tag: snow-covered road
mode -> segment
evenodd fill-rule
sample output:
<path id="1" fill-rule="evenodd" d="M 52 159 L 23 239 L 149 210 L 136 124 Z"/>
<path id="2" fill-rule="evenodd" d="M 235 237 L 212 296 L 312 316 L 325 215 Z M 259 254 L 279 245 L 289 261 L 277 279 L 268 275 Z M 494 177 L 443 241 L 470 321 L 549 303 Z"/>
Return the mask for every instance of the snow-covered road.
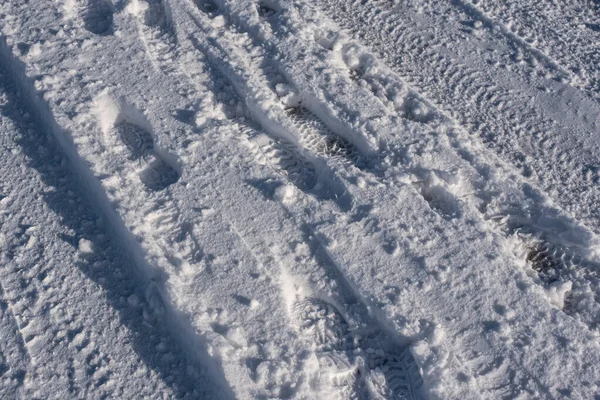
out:
<path id="1" fill-rule="evenodd" d="M 7 0 L 0 5 L 0 398 L 231 398 L 366 399 L 593 398 L 600 395 L 600 95 L 600 5 L 590 0 L 498 3 L 486 0 L 321 0 Z"/>

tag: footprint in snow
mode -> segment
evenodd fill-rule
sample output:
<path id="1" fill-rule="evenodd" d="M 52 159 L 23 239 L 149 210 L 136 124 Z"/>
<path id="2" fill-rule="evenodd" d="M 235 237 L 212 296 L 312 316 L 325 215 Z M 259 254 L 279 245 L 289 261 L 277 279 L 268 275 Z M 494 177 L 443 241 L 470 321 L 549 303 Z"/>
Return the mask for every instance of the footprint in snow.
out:
<path id="1" fill-rule="evenodd" d="M 115 125 L 113 129 L 118 138 L 122 141 L 128 150 L 129 154 L 129 159 L 133 161 L 139 161 L 143 168 L 139 173 L 140 179 L 147 188 L 153 191 L 158 191 L 162 190 L 178 181 L 179 175 L 175 169 L 171 166 L 156 153 L 154 147 L 154 140 L 151 133 L 136 125 L 126 122 L 122 122 Z"/>
<path id="2" fill-rule="evenodd" d="M 291 312 L 298 325 L 298 329 L 302 332 L 315 353 L 319 362 L 320 382 L 327 395 L 345 399 L 350 398 L 403 399 L 418 399 L 416 392 L 423 384 L 418 367 L 409 350 L 404 349 L 396 353 L 386 353 L 361 347 L 360 339 L 351 332 L 347 321 L 334 305 L 314 297 L 301 300 L 293 304 Z"/>
<path id="3" fill-rule="evenodd" d="M 83 15 L 84 26 L 86 30 L 97 35 L 107 35 L 112 33 L 114 6 L 110 0 L 88 0 Z"/>
<path id="4" fill-rule="evenodd" d="M 286 143 L 280 140 L 275 140 L 264 134 L 262 134 L 250 127 L 242 127 L 242 130 L 248 137 L 254 145 L 259 156 L 262 156 L 270 166 L 301 190 L 308 191 L 315 187 L 317 180 L 317 173 L 314 164 L 301 155 L 292 143 Z"/>
<path id="5" fill-rule="evenodd" d="M 368 167 L 368 158 L 362 155 L 354 144 L 341 136 L 333 132 L 319 119 L 304 107 L 300 106 L 288 109 L 288 115 L 300 134 L 300 141 L 307 149 L 318 155 L 328 157 L 346 159 L 360 169 L 364 169 Z"/>

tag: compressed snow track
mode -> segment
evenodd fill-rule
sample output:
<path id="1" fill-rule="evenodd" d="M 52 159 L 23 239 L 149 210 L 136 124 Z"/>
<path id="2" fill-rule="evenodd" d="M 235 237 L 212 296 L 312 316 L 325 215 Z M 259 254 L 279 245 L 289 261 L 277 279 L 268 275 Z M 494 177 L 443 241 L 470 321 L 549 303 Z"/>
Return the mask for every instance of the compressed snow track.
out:
<path id="1" fill-rule="evenodd" d="M 13 0 L 0 4 L 1 128 L 0 233 L 3 266 L 0 293 L 0 397 L 104 397 L 358 399 L 593 398 L 600 390 L 600 294 L 597 186 L 600 151 L 597 140 L 600 106 L 593 94 L 597 70 L 585 41 L 597 33 L 580 26 L 560 45 L 553 29 L 542 29 L 532 36 L 516 25 L 518 11 L 533 8 L 527 22 L 562 21 L 557 12 L 546 15 L 525 0 L 514 6 L 459 1 L 229 0 L 60 0 L 37 8 L 35 0 Z M 561 4 L 555 7 L 575 16 L 575 8 Z M 595 25 L 593 12 L 577 18 Z M 586 56 L 577 63 L 569 52 Z"/>
<path id="2" fill-rule="evenodd" d="M 1 146 L 4 162 L 0 171 L 2 260 L 1 322 L 2 346 L 0 394 L 4 398 L 56 398 L 76 396 L 97 397 L 119 397 L 154 396 L 157 392 L 176 397 L 213 397 L 219 394 L 203 376 L 202 368 L 189 359 L 179 342 L 164 327 L 163 307 L 152 286 L 148 286 L 131 267 L 131 259 L 111 236 L 105 221 L 76 184 L 77 179 L 56 143 L 34 120 L 35 110 L 26 110 L 22 93 L 9 83 L 15 79 L 0 68 L 0 116 L 2 136 Z"/>

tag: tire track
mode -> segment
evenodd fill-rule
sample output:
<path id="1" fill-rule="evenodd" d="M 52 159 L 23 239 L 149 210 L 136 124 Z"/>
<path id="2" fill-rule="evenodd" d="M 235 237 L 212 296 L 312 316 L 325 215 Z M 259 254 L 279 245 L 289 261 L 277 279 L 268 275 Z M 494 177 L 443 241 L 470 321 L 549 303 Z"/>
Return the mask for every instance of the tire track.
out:
<path id="1" fill-rule="evenodd" d="M 479 170 L 473 181 L 477 192 L 477 196 L 484 200 L 484 205 L 477 206 L 481 212 L 480 217 L 487 221 L 494 221 L 492 228 L 503 234 L 510 241 L 517 237 L 518 256 L 535 270 L 540 279 L 539 284 L 549 292 L 552 303 L 570 315 L 577 316 L 583 320 L 590 329 L 597 330 L 597 324 L 594 320 L 594 311 L 590 312 L 581 307 L 573 306 L 573 303 L 589 302 L 586 285 L 597 286 L 596 263 L 586 258 L 594 258 L 589 253 L 594 245 L 594 235 L 586 230 L 576 233 L 569 233 L 568 225 L 577 226 L 576 221 L 567 222 L 558 209 L 544 205 L 544 199 L 537 200 L 532 209 L 546 209 L 537 216 L 522 217 L 528 213 L 523 205 L 533 199 L 524 192 L 520 195 L 521 200 L 514 200 L 499 207 L 498 216 L 486 208 L 492 204 L 496 207 L 505 200 L 501 192 L 495 193 L 483 183 L 485 179 L 479 172 L 485 170 L 471 157 L 462 157 Z M 442 179 L 435 171 L 422 166 L 412 166 L 413 184 L 433 211 L 446 219 L 462 218 L 465 201 L 453 193 L 453 179 Z M 443 121 L 446 117 L 442 115 L 422 98 L 393 77 L 391 70 L 385 81 L 381 77 L 371 80 L 377 83 L 377 91 L 384 94 L 379 96 L 391 100 L 389 93 L 401 93 L 405 99 L 414 99 L 423 110 L 418 114 L 429 116 L 428 121 Z M 353 44 L 342 41 L 329 46 L 341 47 L 340 51 L 347 65 L 357 65 L 356 60 L 361 59 L 358 78 L 363 79 L 370 79 L 370 69 L 382 72 L 382 68 L 370 54 L 364 54 Z M 569 288 L 569 282 L 573 283 L 572 289 L 567 290 L 567 298 L 578 298 L 565 304 L 560 298 L 564 293 L 553 299 L 552 293 L 561 288 Z M 395 110 L 401 117 L 406 118 L 405 110 L 405 101 L 396 101 Z M 556 227 L 550 227 L 549 221 L 543 222 L 543 214 L 554 219 Z M 455 147 L 454 151 L 461 151 L 468 155 L 467 149 Z M 396 158 L 402 159 L 402 155 L 397 153 Z M 579 234 L 579 239 L 571 238 Z M 576 232 L 581 228 L 573 228 Z"/>
<path id="2" fill-rule="evenodd" d="M 530 230 L 545 237 L 545 241 L 533 248 L 526 247 L 532 245 L 523 244 L 528 250 L 523 257 L 523 261 L 540 266 L 540 260 L 547 260 L 552 257 L 555 263 L 567 261 L 569 266 L 580 272 L 587 270 L 594 263 L 587 261 L 582 261 L 581 256 L 573 255 L 581 251 L 586 252 L 585 245 L 583 249 L 573 249 L 557 244 L 549 245 L 548 240 L 555 240 L 560 243 L 559 238 L 569 234 L 569 228 L 555 230 L 547 227 L 536 226 L 535 217 L 532 221 L 524 222 Z M 460 218 L 462 213 L 463 201 L 448 189 L 449 184 L 442 179 L 437 178 L 434 171 L 424 172 L 422 166 L 414 166 L 416 188 L 434 211 L 444 218 Z M 503 393 L 507 396 L 511 391 L 510 382 L 504 379 L 502 385 L 493 388 L 489 385 L 498 385 L 498 380 L 505 375 L 508 367 L 506 361 L 498 361 L 496 366 L 478 362 L 475 358 L 468 362 L 480 376 L 481 384 L 497 394 Z M 564 308 L 560 299 L 568 289 L 557 280 L 563 280 L 578 279 L 573 273 L 564 271 L 559 274 L 559 279 L 549 281 L 542 276 L 542 286 L 547 290 L 549 301 L 567 313 L 587 321 L 586 325 L 591 329 L 596 329 L 594 324 L 589 323 L 592 319 L 584 311 Z M 463 85 L 467 85 L 470 80 L 481 75 L 476 71 L 467 69 L 464 65 L 458 66 L 448 61 L 446 65 L 449 75 Z M 429 115 L 423 120 L 446 119 L 441 115 L 417 94 L 406 95 L 407 97 L 422 102 L 423 115 Z M 477 195 L 485 199 L 481 209 L 485 210 L 487 204 L 494 200 L 495 193 L 482 183 L 486 178 L 479 176 L 473 184 L 484 192 Z M 488 85 L 478 89 L 477 95 L 480 99 L 484 96 L 489 101 L 497 102 L 498 107 L 502 108 L 506 103 L 499 99 L 497 92 L 484 89 L 496 87 Z M 580 290 L 590 284 L 594 285 L 595 277 L 589 277 L 583 280 L 579 279 L 577 285 L 581 285 L 579 289 L 579 294 L 584 293 Z M 459 154 L 463 153 L 466 161 L 472 156 L 468 151 L 455 144 L 456 150 Z M 509 241 L 517 232 L 516 227 L 508 233 L 496 227 Z M 364 67 L 368 62 L 359 65 L 357 76 L 361 79 L 364 75 Z M 592 240 L 589 232 L 580 233 L 590 244 Z M 482 170 L 483 165 L 478 165 L 479 161 L 471 161 L 472 166 Z M 489 221 L 490 216 L 481 211 L 480 217 Z M 402 114 L 402 107 L 395 107 L 402 117 L 406 119 L 406 113 Z M 511 117 L 517 122 L 519 115 L 512 112 Z M 557 223 L 578 224 L 573 222 L 559 222 L 562 217 L 557 217 Z M 512 216 L 519 215 L 520 211 L 514 210 Z M 548 212 L 556 214 L 559 210 L 553 209 Z M 429 178 L 424 179 L 420 177 L 429 173 Z M 348 366 L 348 362 L 341 362 L 341 366 Z M 388 82 L 382 89 L 392 84 Z M 384 98 L 391 100 L 385 93 Z M 525 184 L 525 191 L 530 190 Z M 328 44 L 322 47 L 328 48 Z M 402 158 L 399 154 L 396 158 Z M 519 229 L 524 230 L 522 225 Z M 356 64 L 346 63 L 355 66 Z"/>
<path id="3" fill-rule="evenodd" d="M 384 4 L 384 12 L 376 20 L 366 12 L 355 10 L 349 2 L 334 0 L 321 3 L 320 7 L 331 12 L 333 18 L 379 54 L 391 68 L 458 122 L 480 136 L 486 145 L 508 162 L 520 169 L 523 175 L 534 180 L 565 209 L 573 213 L 589 227 L 599 226 L 600 215 L 593 205 L 600 199 L 600 193 L 588 182 L 595 179 L 595 166 L 598 162 L 592 152 L 581 155 L 580 149 L 591 145 L 583 135 L 571 135 L 565 139 L 564 131 L 584 132 L 590 129 L 585 122 L 577 122 L 577 128 L 564 126 L 551 115 L 532 102 L 528 93 L 515 90 L 493 69 L 484 70 L 458 64 L 447 47 L 447 40 L 440 37 L 438 32 L 428 28 L 427 16 L 414 16 L 413 20 L 402 14 L 411 15 L 411 10 L 399 10 Z M 403 27 L 392 32 L 372 29 L 379 24 Z M 396 50 L 390 54 L 387 47 L 392 42 Z M 479 102 L 464 102 L 471 97 Z M 480 53 L 484 60 L 490 54 Z M 423 41 L 427 42 L 428 46 L 422 46 Z M 574 116 L 574 121 L 583 121 Z M 444 10 L 435 10 L 439 14 Z"/>
<path id="4" fill-rule="evenodd" d="M 585 259 L 591 257 L 589 250 L 595 243 L 594 235 L 572 219 L 565 217 L 563 212 L 556 208 L 546 206 L 543 199 L 535 200 L 535 196 L 527 195 L 528 184 L 517 183 L 516 187 L 494 181 L 495 190 L 488 187 L 486 174 L 480 174 L 488 167 L 478 159 L 474 159 L 469 149 L 454 143 L 453 150 L 461 156 L 454 162 L 463 163 L 467 160 L 470 168 L 475 168 L 471 183 L 476 188 L 477 196 L 483 203 L 477 206 L 480 218 L 487 221 L 503 218 L 522 221 L 520 225 L 509 228 L 492 224 L 493 228 L 502 234 L 509 241 L 525 232 L 533 238 L 521 242 L 516 247 L 523 246 L 524 255 L 518 254 L 524 262 L 534 266 L 540 274 L 541 285 L 550 292 L 561 282 L 576 282 L 578 296 L 582 297 L 586 286 L 595 284 L 594 262 Z M 401 117 L 420 123 L 441 122 L 448 119 L 420 95 L 392 76 L 393 72 L 389 71 L 387 75 L 381 75 L 385 68 L 377 63 L 374 57 L 346 40 L 338 40 L 341 34 L 327 30 L 322 37 L 316 37 L 316 43 L 331 52 L 335 46 L 348 68 L 354 70 L 358 79 L 370 79 L 368 85 L 373 95 L 388 101 L 396 100 L 391 108 Z M 414 187 L 429 205 L 431 209 L 445 219 L 462 218 L 465 202 L 452 192 L 453 179 L 441 178 L 436 171 L 420 165 L 414 165 L 410 170 Z M 447 72 L 447 76 L 461 88 L 477 77 L 484 77 L 481 72 L 453 62 L 440 56 L 438 62 L 444 61 L 442 69 Z M 495 86 L 478 86 L 476 96 L 495 103 L 501 108 L 504 103 L 498 90 L 488 91 Z M 561 309 L 571 315 L 579 315 L 592 330 L 596 327 L 587 311 L 576 310 L 577 307 L 565 308 L 558 304 Z M 491 210 L 499 205 L 503 196 L 494 192 L 503 190 L 522 199 L 497 208 L 495 214 Z M 524 218 L 528 211 L 515 204 L 519 201 L 536 203 L 534 207 L 546 211 Z M 552 218 L 556 227 L 548 227 L 549 221 L 543 222 L 544 212 Z M 371 69 L 379 71 L 380 76 L 372 78 L 369 74 Z M 314 146 L 312 136 L 307 135 L 307 147 Z M 512 120 L 518 121 L 521 116 L 511 111 Z M 275 87 L 286 79 L 273 79 Z M 391 157 L 400 160 L 404 157 L 399 152 Z M 577 277 L 575 271 L 582 273 L 586 278 Z M 508 98 L 511 92 L 505 91 L 502 97 Z M 268 23 L 275 24 L 275 13 Z M 540 268 L 540 260 L 544 260 L 545 268 Z M 255 32 L 259 30 L 248 27 L 248 31 Z M 551 257 L 554 267 L 548 267 Z"/>
<path id="5" fill-rule="evenodd" d="M 567 68 L 576 78 L 572 84 L 585 92 L 592 98 L 599 102 L 600 77 L 596 67 L 600 60 L 600 55 L 596 50 L 595 44 L 598 39 L 598 26 L 600 12 L 597 4 L 587 1 L 571 3 L 556 3 L 553 8 L 549 8 L 536 2 L 500 3 L 485 1 L 480 1 L 477 6 L 492 18 L 500 21 L 512 31 L 523 37 L 526 42 L 535 44 L 553 57 Z"/>
<path id="6" fill-rule="evenodd" d="M 497 22 L 491 18 L 475 5 L 468 0 L 452 0 L 452 4 L 460 8 L 467 14 L 476 20 L 476 24 L 478 27 L 482 25 L 491 30 L 496 30 L 502 33 L 506 38 L 524 51 L 537 59 L 549 69 L 554 69 L 564 76 L 560 78 L 566 79 L 573 84 L 573 79 L 572 74 L 551 57 L 547 54 L 533 46 L 525 39 L 521 38 L 518 34 L 513 33 L 509 28 L 502 24 Z"/>
<path id="7" fill-rule="evenodd" d="M 520 195 L 522 200 L 513 200 L 509 203 L 500 205 L 506 198 L 491 191 L 485 187 L 483 176 L 478 176 L 473 183 L 478 190 L 477 196 L 484 199 L 484 206 L 479 206 L 482 218 L 489 221 L 503 220 L 501 224 L 493 223 L 492 227 L 501 233 L 509 240 L 516 237 L 521 248 L 518 256 L 535 271 L 540 280 L 539 284 L 548 291 L 552 302 L 568 314 L 581 318 L 591 330 L 597 330 L 597 325 L 593 316 L 598 305 L 591 307 L 591 311 L 575 304 L 598 304 L 597 300 L 590 300 L 588 286 L 595 287 L 598 280 L 596 272 L 597 263 L 589 259 L 596 239 L 593 234 L 574 221 L 567 222 L 561 211 L 543 204 L 543 200 L 537 200 L 533 209 L 547 210 L 528 217 L 522 217 L 527 214 L 520 202 L 528 203 L 534 199 L 524 193 Z M 438 177 L 434 171 L 416 167 L 415 171 L 414 184 L 431 208 L 445 218 L 456 218 L 462 216 L 462 201 L 449 190 L 449 184 Z M 350 59 L 365 58 L 370 61 L 362 63 L 360 70 L 367 74 L 370 66 L 376 63 L 356 50 Z M 461 67 L 446 62 L 445 67 L 451 77 L 461 73 Z M 485 95 L 488 101 L 498 101 L 497 93 L 480 90 L 478 97 Z M 557 289 L 564 290 L 560 297 L 553 299 L 552 295 Z M 492 206 L 499 207 L 498 215 L 485 209 Z M 543 213 L 554 220 L 554 228 L 548 221 L 544 222 Z M 566 290 L 568 299 L 566 305 L 560 298 Z M 462 76 L 478 76 L 476 72 L 470 73 L 466 71 Z M 347 55 L 349 46 L 340 50 Z M 473 160 L 469 163 L 476 167 L 478 162 Z M 592 298 L 600 298 L 600 293 L 596 293 Z M 436 114 L 435 110 L 429 110 L 429 114 Z M 412 96 L 404 89 L 405 96 Z M 518 116 L 513 114 L 513 119 L 518 120 Z"/>
<path id="8" fill-rule="evenodd" d="M 167 75 L 173 74 L 176 68 L 173 61 L 178 57 L 177 50 L 177 38 L 175 34 L 170 6 L 167 0 L 133 0 L 125 9 L 136 18 L 138 26 L 138 34 L 153 65 L 155 71 L 161 71 Z"/>

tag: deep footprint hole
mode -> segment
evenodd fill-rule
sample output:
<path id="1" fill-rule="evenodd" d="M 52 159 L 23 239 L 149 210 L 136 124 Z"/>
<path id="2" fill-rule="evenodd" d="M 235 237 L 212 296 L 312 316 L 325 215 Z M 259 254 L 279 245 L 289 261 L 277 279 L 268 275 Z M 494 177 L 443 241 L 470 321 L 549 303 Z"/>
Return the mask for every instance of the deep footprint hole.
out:
<path id="1" fill-rule="evenodd" d="M 215 17 L 220 12 L 220 8 L 217 4 L 210 0 L 194 0 L 194 2 L 198 9 L 200 10 L 211 17 Z"/>
<path id="2" fill-rule="evenodd" d="M 160 191 L 175 183 L 179 180 L 180 175 L 175 168 L 174 168 L 156 153 L 154 146 L 154 138 L 150 132 L 134 124 L 127 122 L 121 122 L 113 127 L 117 136 L 123 143 L 128 151 L 130 160 L 139 162 L 144 167 L 139 174 L 140 179 L 147 188 L 153 191 Z"/>
<path id="3" fill-rule="evenodd" d="M 113 17 L 114 10 L 112 4 L 107 0 L 88 0 L 87 7 L 83 18 L 85 29 L 97 35 L 107 35 L 112 33 Z"/>
<path id="4" fill-rule="evenodd" d="M 261 17 L 267 19 L 274 17 L 277 13 L 277 11 L 273 8 L 263 3 L 259 3 L 258 8 L 258 12 Z"/>
<path id="5" fill-rule="evenodd" d="M 179 180 L 179 175 L 176 170 L 160 158 L 155 158 L 148 163 L 147 167 L 142 170 L 140 174 L 140 179 L 145 186 L 152 191 L 161 191 L 174 184 Z"/>

